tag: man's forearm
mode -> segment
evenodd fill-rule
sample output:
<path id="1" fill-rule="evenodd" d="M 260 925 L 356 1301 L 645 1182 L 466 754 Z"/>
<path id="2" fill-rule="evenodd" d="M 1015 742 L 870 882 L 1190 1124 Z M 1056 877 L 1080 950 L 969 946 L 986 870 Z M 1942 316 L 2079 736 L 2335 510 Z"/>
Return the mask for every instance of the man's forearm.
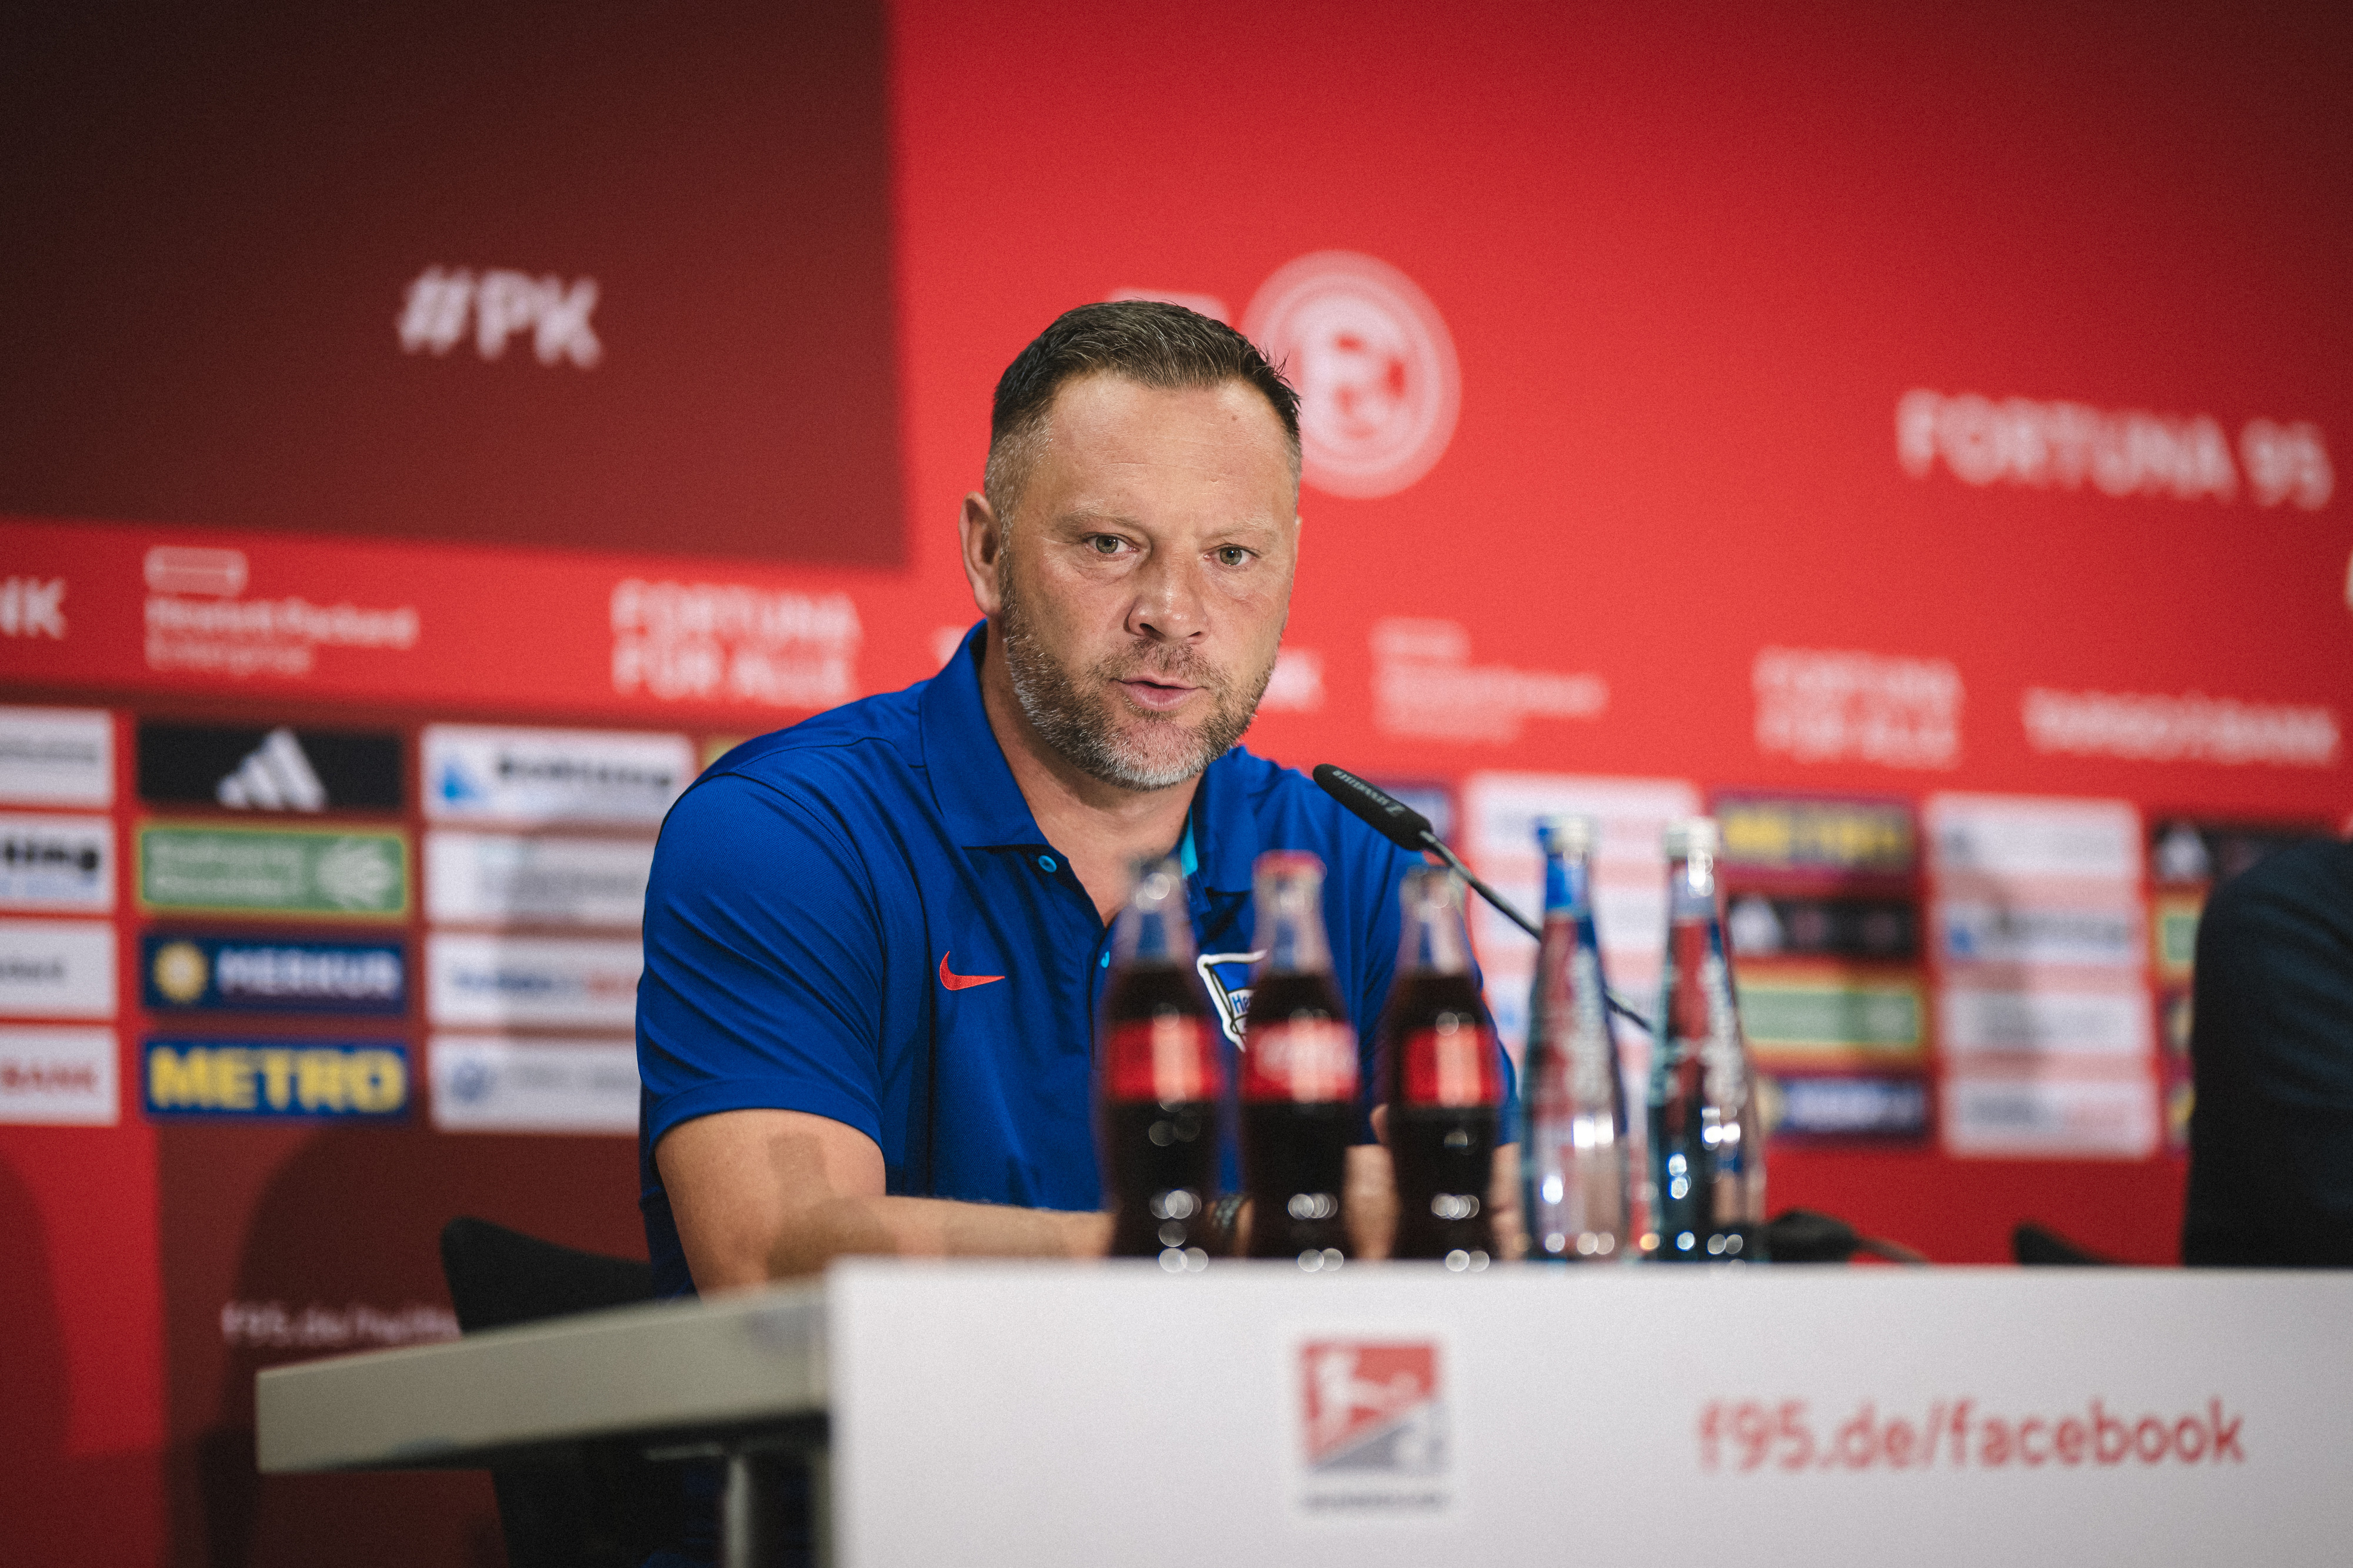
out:
<path id="1" fill-rule="evenodd" d="M 767 1262 L 770 1278 L 782 1279 L 818 1273 L 833 1258 L 845 1256 L 1087 1258 L 1103 1256 L 1110 1237 L 1110 1217 L 1103 1213 L 1030 1209 L 932 1198 L 881 1196 L 827 1198 L 796 1210 L 782 1228 Z"/>

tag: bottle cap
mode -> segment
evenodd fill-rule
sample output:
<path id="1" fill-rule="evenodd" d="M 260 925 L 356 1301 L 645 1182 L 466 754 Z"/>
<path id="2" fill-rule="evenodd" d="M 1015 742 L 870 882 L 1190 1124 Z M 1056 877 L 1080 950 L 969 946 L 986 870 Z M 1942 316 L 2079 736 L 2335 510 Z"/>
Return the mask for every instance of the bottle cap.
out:
<path id="1" fill-rule="evenodd" d="M 1294 875 L 1304 873 L 1322 878 L 1325 869 L 1324 862 L 1314 853 L 1302 850 L 1270 850 L 1260 855 L 1254 862 L 1254 873 L 1258 878 L 1273 874 Z"/>
<path id="2" fill-rule="evenodd" d="M 1662 833 L 1662 847 L 1665 858 L 1671 860 L 1685 858 L 1696 854 L 1714 854 L 1718 849 L 1719 838 L 1717 824 L 1713 817 L 1696 816 L 1670 821 Z"/>
<path id="3" fill-rule="evenodd" d="M 1555 814 L 1537 817 L 1535 829 L 1540 845 L 1546 853 L 1558 853 L 1572 858 L 1580 858 L 1591 852 L 1599 837 L 1598 821 L 1590 816 L 1573 814 Z"/>

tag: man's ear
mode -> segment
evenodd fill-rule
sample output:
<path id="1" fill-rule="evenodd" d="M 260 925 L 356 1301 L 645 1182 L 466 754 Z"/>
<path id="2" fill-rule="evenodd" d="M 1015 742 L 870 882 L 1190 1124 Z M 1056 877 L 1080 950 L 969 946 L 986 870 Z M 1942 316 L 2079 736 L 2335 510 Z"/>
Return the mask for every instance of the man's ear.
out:
<path id="1" fill-rule="evenodd" d="M 976 490 L 964 497 L 959 521 L 962 563 L 976 606 L 984 616 L 993 619 L 1000 608 L 999 574 L 1005 545 L 1004 528 L 987 498 Z"/>

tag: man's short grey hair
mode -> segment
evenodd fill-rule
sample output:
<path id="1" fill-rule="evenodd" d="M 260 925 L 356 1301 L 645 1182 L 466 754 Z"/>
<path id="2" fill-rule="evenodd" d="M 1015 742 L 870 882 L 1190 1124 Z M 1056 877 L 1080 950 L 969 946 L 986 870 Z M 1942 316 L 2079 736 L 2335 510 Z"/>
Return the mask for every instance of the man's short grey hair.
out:
<path id="1" fill-rule="evenodd" d="M 1264 395 L 1282 425 L 1294 484 L 1300 472 L 1299 395 L 1283 375 L 1244 335 L 1223 323 L 1171 302 L 1134 300 L 1088 304 L 1063 313 L 1029 343 L 1004 372 L 996 387 L 984 491 L 1001 523 L 1008 523 L 1022 487 L 1042 447 L 1049 414 L 1059 389 L 1071 380 L 1094 374 L 1113 374 L 1157 390 L 1187 390 L 1241 381 Z"/>

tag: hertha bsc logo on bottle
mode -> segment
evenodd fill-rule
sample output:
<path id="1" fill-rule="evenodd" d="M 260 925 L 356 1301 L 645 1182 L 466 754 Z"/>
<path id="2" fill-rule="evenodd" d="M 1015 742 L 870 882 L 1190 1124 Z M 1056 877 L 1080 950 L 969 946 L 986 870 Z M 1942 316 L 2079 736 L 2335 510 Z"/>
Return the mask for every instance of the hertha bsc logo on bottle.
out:
<path id="1" fill-rule="evenodd" d="M 1368 256 L 1335 251 L 1307 255 L 1282 268 L 1260 289 L 1244 318 L 1244 332 L 1286 372 L 1301 395 L 1300 422 L 1304 482 L 1333 496 L 1365 500 L 1397 493 L 1419 480 L 1441 457 L 1454 428 L 1460 405 L 1460 374 L 1455 351 L 1444 321 L 1421 289 L 1397 268 Z"/>
<path id="2" fill-rule="evenodd" d="M 1299 1345 L 1297 1364 L 1299 1503 L 1313 1513 L 1335 1515 L 1439 1511 L 1451 1501 L 1451 1444 L 1444 1396 L 1441 1347 L 1435 1340 L 1318 1339 Z"/>

